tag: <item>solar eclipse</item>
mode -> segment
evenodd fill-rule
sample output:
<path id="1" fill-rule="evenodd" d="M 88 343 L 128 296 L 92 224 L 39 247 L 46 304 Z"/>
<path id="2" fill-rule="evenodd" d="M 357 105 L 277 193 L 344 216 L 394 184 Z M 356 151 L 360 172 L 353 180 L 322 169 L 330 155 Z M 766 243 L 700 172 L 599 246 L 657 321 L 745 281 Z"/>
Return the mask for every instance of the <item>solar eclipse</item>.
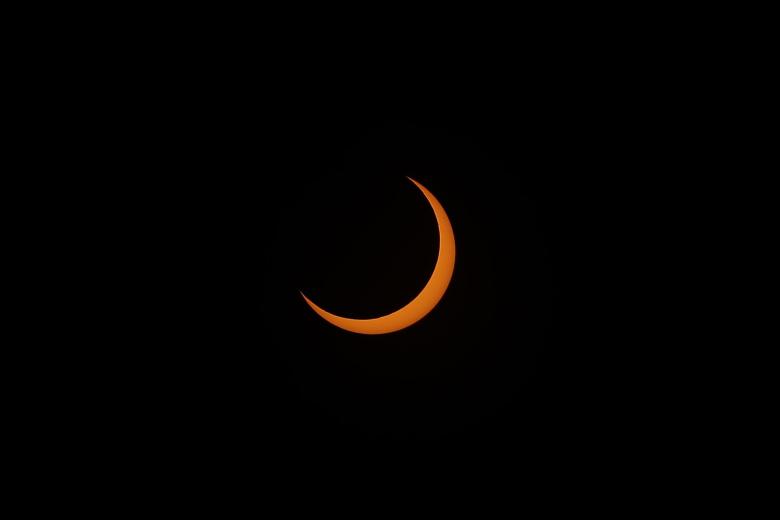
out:
<path id="1" fill-rule="evenodd" d="M 443 207 L 433 194 L 416 180 L 406 177 L 418 187 L 431 205 L 437 222 L 439 237 L 439 248 L 437 260 L 433 271 L 427 283 L 416 297 L 403 307 L 389 314 L 375 318 L 367 319 L 356 319 L 339 316 L 324 310 L 313 302 L 301 292 L 302 296 L 308 305 L 323 319 L 335 326 L 351 332 L 370 335 L 391 333 L 408 327 L 422 319 L 437 305 L 446 291 L 451 279 L 454 270 L 455 258 L 455 242 L 453 230 L 449 219 Z"/>

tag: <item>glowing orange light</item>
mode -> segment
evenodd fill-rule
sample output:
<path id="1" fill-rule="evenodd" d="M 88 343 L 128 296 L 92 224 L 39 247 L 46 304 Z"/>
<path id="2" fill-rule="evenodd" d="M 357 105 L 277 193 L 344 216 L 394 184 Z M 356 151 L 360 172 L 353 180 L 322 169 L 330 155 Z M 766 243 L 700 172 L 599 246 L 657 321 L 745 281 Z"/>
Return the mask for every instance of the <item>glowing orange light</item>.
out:
<path id="1" fill-rule="evenodd" d="M 437 221 L 439 234 L 439 249 L 437 261 L 431 277 L 420 293 L 410 302 L 400 309 L 392 313 L 381 317 L 369 319 L 353 319 L 341 317 L 328 312 L 316 305 L 301 292 L 304 299 L 311 308 L 324 319 L 334 325 L 348 331 L 364 334 L 381 334 L 393 332 L 406 328 L 420 320 L 424 317 L 436 306 L 443 296 L 450 282 L 454 270 L 455 258 L 455 240 L 451 224 L 447 215 L 439 201 L 423 186 L 413 179 L 407 177 L 420 189 L 432 207 Z"/>

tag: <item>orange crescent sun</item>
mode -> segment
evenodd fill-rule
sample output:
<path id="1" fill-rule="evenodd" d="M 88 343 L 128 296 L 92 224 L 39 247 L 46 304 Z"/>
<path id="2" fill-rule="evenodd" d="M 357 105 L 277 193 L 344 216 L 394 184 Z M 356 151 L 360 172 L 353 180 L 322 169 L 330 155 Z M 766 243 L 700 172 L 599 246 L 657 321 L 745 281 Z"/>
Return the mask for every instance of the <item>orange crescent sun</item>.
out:
<path id="1" fill-rule="evenodd" d="M 348 331 L 363 334 L 382 334 L 394 332 L 406 328 L 425 317 L 439 302 L 448 288 L 454 270 L 455 258 L 455 242 L 454 235 L 450 221 L 443 207 L 430 191 L 413 179 L 406 177 L 420 189 L 432 207 L 437 221 L 439 236 L 439 248 L 437 261 L 432 274 L 425 286 L 417 296 L 405 306 L 387 315 L 370 319 L 352 319 L 335 315 L 319 307 L 301 292 L 306 303 L 320 316 L 329 323 Z"/>

